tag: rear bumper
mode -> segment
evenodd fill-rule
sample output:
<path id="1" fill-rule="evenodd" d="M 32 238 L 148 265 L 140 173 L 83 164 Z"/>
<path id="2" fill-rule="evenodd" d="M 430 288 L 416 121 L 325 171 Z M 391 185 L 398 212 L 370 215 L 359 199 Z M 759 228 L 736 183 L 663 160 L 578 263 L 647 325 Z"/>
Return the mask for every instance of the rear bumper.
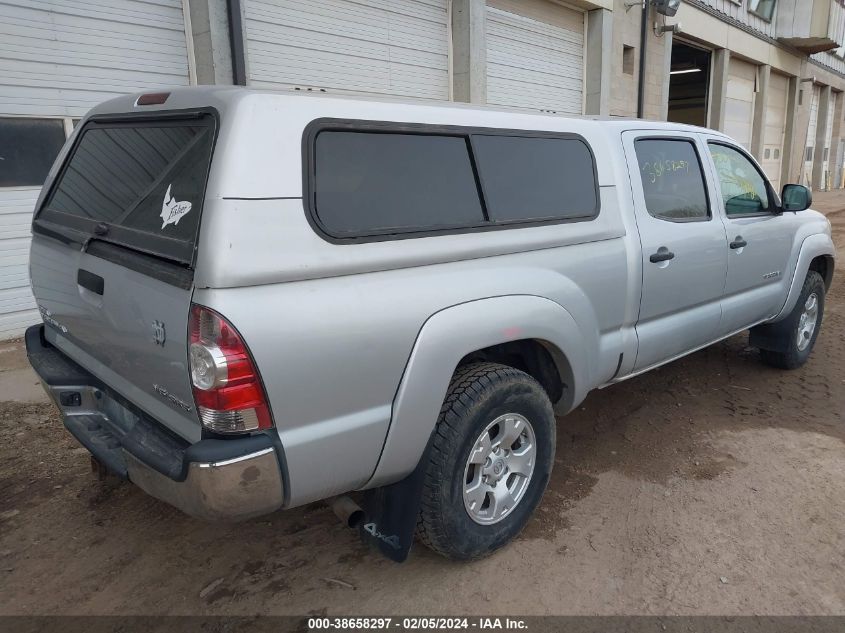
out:
<path id="1" fill-rule="evenodd" d="M 29 327 L 25 337 L 28 357 L 46 392 L 62 412 L 65 427 L 100 462 L 119 477 L 128 479 L 148 493 L 195 517 L 208 520 L 236 521 L 272 512 L 282 507 L 284 500 L 284 482 L 280 466 L 278 448 L 270 435 L 261 434 L 229 439 L 206 439 L 190 445 L 138 410 L 61 352 L 43 339 L 43 325 Z"/>

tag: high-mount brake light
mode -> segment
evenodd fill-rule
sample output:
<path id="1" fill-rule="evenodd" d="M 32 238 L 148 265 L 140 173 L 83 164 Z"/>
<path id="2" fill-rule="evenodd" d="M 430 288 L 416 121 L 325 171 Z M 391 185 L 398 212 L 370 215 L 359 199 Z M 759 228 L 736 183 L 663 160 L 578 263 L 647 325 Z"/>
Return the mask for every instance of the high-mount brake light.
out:
<path id="1" fill-rule="evenodd" d="M 158 93 L 149 93 L 141 95 L 136 101 L 136 106 L 159 105 L 164 104 L 170 95 L 170 92 L 160 92 Z"/>
<path id="2" fill-rule="evenodd" d="M 203 306 L 192 304 L 189 329 L 189 358 L 194 397 L 202 423 L 209 430 L 219 433 L 241 433 L 271 428 L 273 423 L 266 397 L 257 368 L 245 344 L 236 330 L 224 317 Z"/>

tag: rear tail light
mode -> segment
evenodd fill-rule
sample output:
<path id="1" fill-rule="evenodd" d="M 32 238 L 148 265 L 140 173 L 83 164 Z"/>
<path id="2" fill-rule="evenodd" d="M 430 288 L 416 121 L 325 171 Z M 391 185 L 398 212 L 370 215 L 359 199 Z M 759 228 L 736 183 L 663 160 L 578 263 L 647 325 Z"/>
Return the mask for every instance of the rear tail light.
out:
<path id="1" fill-rule="evenodd" d="M 230 323 L 217 313 L 203 306 L 192 305 L 189 329 L 189 358 L 194 397 L 202 423 L 209 430 L 219 433 L 239 433 L 271 428 L 273 423 L 266 397 L 256 366 L 246 346 L 238 333 Z"/>

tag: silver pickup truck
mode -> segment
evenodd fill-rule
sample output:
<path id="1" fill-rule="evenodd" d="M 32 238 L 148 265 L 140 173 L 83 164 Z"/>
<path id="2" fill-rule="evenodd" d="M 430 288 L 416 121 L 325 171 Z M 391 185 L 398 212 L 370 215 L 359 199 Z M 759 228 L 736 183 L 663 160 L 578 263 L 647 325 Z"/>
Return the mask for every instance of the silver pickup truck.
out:
<path id="1" fill-rule="evenodd" d="M 192 515 L 208 519 L 243 519 L 328 498 L 363 538 L 397 561 L 406 557 L 415 536 L 436 551 L 459 560 L 482 556 L 514 538 L 540 502 L 554 461 L 555 419 L 576 407 L 591 389 L 610 386 L 749 328 L 762 362 L 790 370 L 806 362 L 818 335 L 834 268 L 829 222 L 809 209 L 810 191 L 787 184 L 779 196 L 747 151 L 720 133 L 673 123 L 575 118 L 452 104 L 257 92 L 239 88 L 197 88 L 116 98 L 92 110 L 77 127 L 47 178 L 33 219 L 31 285 L 44 321 L 25 335 L 30 361 L 63 414 L 65 427 L 104 468 Z"/>

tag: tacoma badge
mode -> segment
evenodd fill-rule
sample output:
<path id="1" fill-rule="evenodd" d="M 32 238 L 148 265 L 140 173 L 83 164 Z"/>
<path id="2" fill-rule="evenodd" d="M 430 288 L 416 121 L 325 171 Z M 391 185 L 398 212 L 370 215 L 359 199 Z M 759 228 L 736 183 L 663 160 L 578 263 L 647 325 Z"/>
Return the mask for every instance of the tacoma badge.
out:
<path id="1" fill-rule="evenodd" d="M 152 324 L 153 341 L 158 345 L 163 347 L 165 343 L 166 339 L 166 332 L 164 323 L 155 319 Z"/>

